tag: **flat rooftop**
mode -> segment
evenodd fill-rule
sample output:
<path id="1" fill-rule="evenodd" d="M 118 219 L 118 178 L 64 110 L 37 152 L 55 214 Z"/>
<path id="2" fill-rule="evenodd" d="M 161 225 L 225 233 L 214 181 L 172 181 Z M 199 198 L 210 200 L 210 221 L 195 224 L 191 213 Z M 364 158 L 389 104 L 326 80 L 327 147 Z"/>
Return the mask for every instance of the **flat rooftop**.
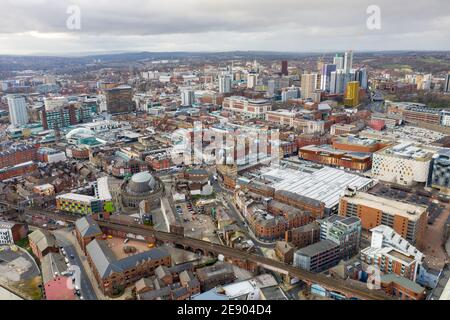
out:
<path id="1" fill-rule="evenodd" d="M 269 185 L 277 190 L 285 190 L 312 199 L 323 202 L 328 209 L 338 205 L 341 194 L 349 187 L 359 190 L 374 183 L 372 179 L 366 178 L 337 169 L 328 167 L 301 167 L 297 169 L 283 167 L 274 166 L 261 169 L 260 174 L 262 178 L 271 182 Z"/>
<path id="2" fill-rule="evenodd" d="M 300 150 L 315 152 L 327 153 L 328 154 L 338 156 L 349 156 L 356 159 L 360 159 L 363 160 L 371 157 L 371 153 L 361 152 L 346 151 L 338 149 L 333 148 L 331 145 L 311 145 L 300 148 Z"/>
<path id="3" fill-rule="evenodd" d="M 92 196 L 80 194 L 72 193 L 67 193 L 65 194 L 64 194 L 56 196 L 56 199 L 68 199 L 74 201 L 78 201 L 84 203 L 90 203 L 93 201 L 97 200 L 97 198 Z"/>
<path id="4" fill-rule="evenodd" d="M 342 136 L 337 136 L 333 139 L 338 143 L 342 143 L 354 145 L 369 146 L 374 145 L 378 143 L 378 140 L 364 137 L 361 137 L 357 135 L 340 135 Z"/>
<path id="5" fill-rule="evenodd" d="M 353 195 L 347 195 L 341 198 L 349 203 L 357 205 L 361 205 L 372 208 L 375 208 L 385 213 L 392 215 L 399 215 L 413 221 L 417 221 L 421 216 L 423 214 L 427 211 L 427 207 L 423 206 L 415 205 L 386 198 L 377 196 L 363 192 L 357 192 Z"/>
<path id="6" fill-rule="evenodd" d="M 410 142 L 405 142 L 396 145 L 392 147 L 385 148 L 377 152 L 376 154 L 385 155 L 401 158 L 409 159 L 413 159 L 417 161 L 430 161 L 434 154 L 439 150 L 436 148 L 430 148 Z"/>

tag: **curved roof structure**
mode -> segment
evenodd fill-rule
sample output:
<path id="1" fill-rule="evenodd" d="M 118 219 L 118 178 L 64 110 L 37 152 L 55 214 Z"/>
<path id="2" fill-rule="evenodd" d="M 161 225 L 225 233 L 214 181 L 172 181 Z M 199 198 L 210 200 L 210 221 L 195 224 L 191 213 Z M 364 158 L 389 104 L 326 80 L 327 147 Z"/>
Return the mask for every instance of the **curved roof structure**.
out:
<path id="1" fill-rule="evenodd" d="M 154 190 L 156 186 L 156 182 L 153 176 L 147 171 L 145 172 L 141 172 L 133 175 L 130 180 L 127 187 L 127 191 L 137 194 L 141 194 L 150 192 Z"/>
<path id="2" fill-rule="evenodd" d="M 70 132 L 66 134 L 66 139 L 69 139 L 76 135 L 82 134 L 85 135 L 89 135 L 94 136 L 94 134 L 92 130 L 85 128 L 76 128 L 70 131 Z"/>

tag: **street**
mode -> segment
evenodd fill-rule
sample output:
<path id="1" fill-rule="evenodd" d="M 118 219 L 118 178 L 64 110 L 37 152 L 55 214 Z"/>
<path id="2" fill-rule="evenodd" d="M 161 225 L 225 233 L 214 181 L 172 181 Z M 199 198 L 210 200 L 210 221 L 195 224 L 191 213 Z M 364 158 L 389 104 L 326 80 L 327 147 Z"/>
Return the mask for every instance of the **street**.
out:
<path id="1" fill-rule="evenodd" d="M 54 232 L 58 245 L 63 247 L 66 253 L 66 255 L 70 262 L 70 264 L 79 267 L 81 279 L 79 281 L 75 281 L 75 283 L 80 283 L 80 288 L 81 296 L 86 300 L 97 300 L 97 297 L 90 281 L 83 266 L 83 264 L 75 248 L 70 242 L 69 240 L 65 239 L 61 233 Z M 74 275 L 78 275 L 75 272 Z M 73 259 L 71 258 L 73 255 Z"/>

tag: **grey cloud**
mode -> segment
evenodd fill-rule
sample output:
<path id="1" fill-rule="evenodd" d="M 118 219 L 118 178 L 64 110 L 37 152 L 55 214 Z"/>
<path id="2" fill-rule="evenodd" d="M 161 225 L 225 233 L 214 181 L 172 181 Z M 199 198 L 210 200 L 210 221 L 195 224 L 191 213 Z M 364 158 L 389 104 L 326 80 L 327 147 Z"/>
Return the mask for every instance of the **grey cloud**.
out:
<path id="1" fill-rule="evenodd" d="M 2 48 L 6 45 L 13 45 L 26 51 L 27 46 L 42 50 L 57 41 L 60 45 L 53 50 L 71 50 L 75 47 L 80 51 L 114 47 L 121 50 L 124 45 L 136 48 L 158 48 L 157 44 L 147 42 L 154 41 L 161 43 L 160 47 L 170 47 L 180 50 L 191 48 L 193 43 L 198 47 L 214 50 L 233 49 L 253 49 L 303 51 L 331 48 L 380 49 L 412 49 L 416 46 L 422 49 L 450 49 L 448 42 L 450 37 L 449 22 L 450 2 L 446 0 L 432 0 L 417 2 L 402 0 L 255 0 L 131 0 L 124 1 L 104 0 L 9 0 L 2 4 L 0 15 L 0 54 L 14 48 Z M 382 30 L 370 32 L 366 27 L 366 7 L 372 4 L 379 5 L 382 15 Z M 73 3 L 81 8 L 82 29 L 75 32 L 66 29 L 67 7 Z M 32 31 L 41 34 L 66 33 L 68 38 L 55 38 L 35 39 L 26 33 Z M 413 39 L 412 33 L 424 38 Z M 20 39 L 29 43 L 18 43 Z"/>

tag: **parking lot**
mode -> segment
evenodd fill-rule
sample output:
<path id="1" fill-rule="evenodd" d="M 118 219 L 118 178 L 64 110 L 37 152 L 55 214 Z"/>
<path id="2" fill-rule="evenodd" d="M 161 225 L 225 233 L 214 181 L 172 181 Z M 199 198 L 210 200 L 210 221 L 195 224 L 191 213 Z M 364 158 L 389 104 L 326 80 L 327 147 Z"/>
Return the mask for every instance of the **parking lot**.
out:
<path id="1" fill-rule="evenodd" d="M 409 191 L 404 190 L 390 187 L 386 185 L 380 183 L 370 190 L 370 193 L 380 196 L 404 202 L 411 203 L 428 207 L 428 224 L 431 225 L 442 215 L 445 209 L 446 204 L 436 199 L 432 199 L 428 193 L 428 192 L 419 191 L 412 189 Z"/>
<path id="2" fill-rule="evenodd" d="M 185 236 L 199 239 L 208 238 L 215 241 L 213 242 L 218 242 L 218 239 L 214 232 L 215 228 L 214 222 L 210 216 L 205 214 L 199 214 L 194 211 L 193 205 L 189 202 L 183 202 L 175 205 L 176 215 L 180 222 L 184 227 Z"/>

